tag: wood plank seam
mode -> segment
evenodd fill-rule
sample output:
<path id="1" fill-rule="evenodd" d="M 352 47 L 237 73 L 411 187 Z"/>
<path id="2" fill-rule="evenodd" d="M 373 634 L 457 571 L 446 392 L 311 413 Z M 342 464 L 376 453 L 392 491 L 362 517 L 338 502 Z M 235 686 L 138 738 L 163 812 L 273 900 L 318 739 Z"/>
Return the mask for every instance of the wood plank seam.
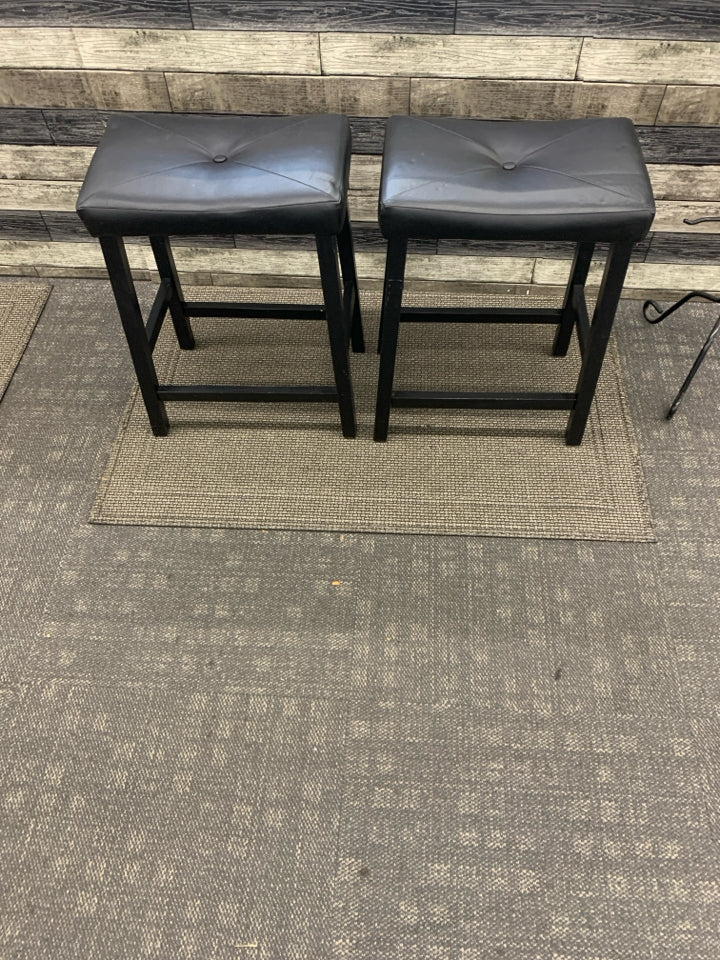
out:
<path id="1" fill-rule="evenodd" d="M 585 40 L 584 36 L 580 38 L 580 46 L 578 50 L 577 58 L 575 66 L 574 76 L 573 78 L 576 82 L 579 78 L 579 67 L 582 55 Z"/>
<path id="2" fill-rule="evenodd" d="M 657 126 L 659 117 L 661 112 L 664 99 L 667 92 L 668 85 L 665 84 L 662 96 L 658 105 L 657 110 L 653 124 L 655 126 Z"/>

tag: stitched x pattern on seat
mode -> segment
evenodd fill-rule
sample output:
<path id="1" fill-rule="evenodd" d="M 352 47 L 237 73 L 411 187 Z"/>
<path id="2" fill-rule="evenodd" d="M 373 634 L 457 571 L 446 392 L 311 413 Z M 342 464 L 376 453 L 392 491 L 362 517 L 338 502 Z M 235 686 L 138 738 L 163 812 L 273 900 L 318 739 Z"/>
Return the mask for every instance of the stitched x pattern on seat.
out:
<path id="1" fill-rule="evenodd" d="M 641 239 L 648 230 L 655 210 L 651 186 L 631 121 L 621 118 L 514 122 L 393 117 L 387 127 L 379 212 L 380 223 L 385 236 L 400 235 L 419 238 L 465 238 L 503 240 L 556 240 L 606 242 Z"/>
<path id="2" fill-rule="evenodd" d="M 144 114 L 131 114 L 112 117 L 92 161 L 78 199 L 77 210 L 91 234 L 150 235 L 261 233 L 304 234 L 338 233 L 344 221 L 350 151 L 350 131 L 347 119 L 333 114 L 286 117 L 252 117 Z"/>

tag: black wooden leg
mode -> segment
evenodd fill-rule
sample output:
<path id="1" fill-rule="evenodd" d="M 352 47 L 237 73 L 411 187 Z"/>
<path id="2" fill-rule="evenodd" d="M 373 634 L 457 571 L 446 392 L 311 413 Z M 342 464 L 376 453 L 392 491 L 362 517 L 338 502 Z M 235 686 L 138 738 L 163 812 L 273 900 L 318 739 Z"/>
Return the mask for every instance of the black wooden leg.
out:
<path id="1" fill-rule="evenodd" d="M 365 352 L 365 348 L 360 305 L 357 275 L 351 229 L 348 215 L 346 214 L 344 224 L 338 238 L 339 256 L 344 287 L 345 301 L 351 303 L 350 330 L 350 336 L 353 352 Z"/>
<path id="2" fill-rule="evenodd" d="M 577 243 L 576 249 L 562 309 L 562 317 L 557 329 L 553 347 L 553 356 L 565 356 L 568 350 L 572 334 L 577 318 L 574 300 L 576 287 L 584 297 L 584 290 L 594 250 L 594 243 Z"/>
<path id="3" fill-rule="evenodd" d="M 389 245 L 386 249 L 386 265 L 385 276 L 383 286 L 383 294 L 380 320 L 379 324 L 376 350 L 379 355 L 381 353 L 383 338 L 384 322 L 383 324 L 384 306 L 389 298 L 388 277 L 387 264 L 388 266 Z"/>
<path id="4" fill-rule="evenodd" d="M 611 245 L 594 313 L 590 334 L 585 350 L 576 390 L 577 400 L 568 422 L 565 438 L 568 445 L 577 445 L 581 443 L 595 392 L 630 259 L 633 247 L 632 242 L 618 242 Z"/>
<path id="5" fill-rule="evenodd" d="M 350 376 L 346 329 L 340 277 L 334 237 L 318 235 L 316 239 L 318 257 L 335 381 L 343 435 L 349 438 L 356 436 L 356 427 L 352 385 Z"/>
<path id="6" fill-rule="evenodd" d="M 403 293 L 405 268 L 407 253 L 407 238 L 392 238 L 388 242 L 381 321 L 380 365 L 375 416 L 374 437 L 375 441 L 386 441 L 388 433 L 393 381 Z"/>
<path id="7" fill-rule="evenodd" d="M 122 238 L 111 236 L 100 237 L 100 243 L 118 309 L 130 351 L 136 375 L 153 433 L 159 437 L 168 434 L 169 424 L 164 404 L 157 394 L 158 380 L 146 332 Z"/>
<path id="8" fill-rule="evenodd" d="M 169 240 L 167 236 L 153 236 L 149 238 L 161 280 L 168 280 L 171 289 L 169 303 L 169 309 L 179 345 L 183 349 L 192 349 L 195 345 L 194 337 L 184 307 L 184 301 Z"/>

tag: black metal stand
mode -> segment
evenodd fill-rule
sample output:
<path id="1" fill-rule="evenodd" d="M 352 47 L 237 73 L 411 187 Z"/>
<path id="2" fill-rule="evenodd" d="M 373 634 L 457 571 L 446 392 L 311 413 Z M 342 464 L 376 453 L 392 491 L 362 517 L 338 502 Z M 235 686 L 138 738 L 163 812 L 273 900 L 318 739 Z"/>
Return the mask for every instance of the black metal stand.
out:
<path id="1" fill-rule="evenodd" d="M 390 237 L 388 244 L 381 323 L 380 362 L 374 434 L 375 441 L 387 440 L 391 406 L 432 407 L 566 409 L 571 410 L 565 435 L 567 445 L 581 444 L 633 247 L 632 241 L 611 243 L 592 323 L 588 315 L 585 287 L 594 248 L 593 242 L 578 243 L 562 309 L 490 308 L 403 308 L 402 301 L 408 237 Z M 558 357 L 567 353 L 572 333 L 576 328 L 582 357 L 582 364 L 575 392 L 494 393 L 480 392 L 392 390 L 400 322 L 438 322 L 545 323 L 557 326 L 552 353 Z"/>
<path id="2" fill-rule="evenodd" d="M 643 305 L 643 316 L 650 324 L 658 324 L 672 314 L 687 302 L 695 298 L 699 298 L 715 303 L 720 303 L 720 297 L 698 290 L 690 292 L 681 298 L 669 308 L 663 311 L 655 300 L 647 300 Z M 681 400 L 701 365 L 713 341 L 720 330 L 720 315 L 716 321 L 679 391 L 668 411 L 666 418 L 671 419 L 677 410 Z M 648 309 L 654 310 L 658 315 L 654 317 L 648 315 Z"/>
<path id="3" fill-rule="evenodd" d="M 113 291 L 152 431 L 157 436 L 166 436 L 170 427 L 164 403 L 168 401 L 337 401 L 343 435 L 348 438 L 356 436 L 356 423 L 348 351 L 350 343 L 354 352 L 365 352 L 355 262 L 349 223 L 347 218 L 338 236 L 317 236 L 316 241 L 324 305 L 187 301 L 183 296 L 168 237 L 155 236 L 150 238 L 161 281 L 146 323 L 140 310 L 122 236 L 99 237 Z M 169 310 L 181 349 L 193 349 L 195 342 L 189 317 L 228 317 L 326 320 L 334 374 L 335 386 L 185 385 L 159 383 L 152 355 L 161 327 Z"/>

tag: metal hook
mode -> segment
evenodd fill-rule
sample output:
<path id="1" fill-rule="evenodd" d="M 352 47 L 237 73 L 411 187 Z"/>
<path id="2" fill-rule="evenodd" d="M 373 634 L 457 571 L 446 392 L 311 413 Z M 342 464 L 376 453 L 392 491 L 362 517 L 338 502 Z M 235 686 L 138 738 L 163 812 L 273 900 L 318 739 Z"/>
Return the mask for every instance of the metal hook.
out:
<path id="1" fill-rule="evenodd" d="M 652 324 L 657 324 L 673 313 L 681 306 L 693 298 L 700 298 L 716 303 L 720 303 L 720 296 L 715 296 L 704 291 L 692 291 L 680 299 L 664 312 L 655 300 L 646 300 L 642 308 L 645 319 Z M 666 419 L 671 419 L 675 413 L 683 396 L 703 361 L 713 341 L 720 331 L 720 316 L 714 325 L 684 382 L 666 415 Z M 653 318 L 647 315 L 648 308 L 652 308 L 659 315 Z"/>

